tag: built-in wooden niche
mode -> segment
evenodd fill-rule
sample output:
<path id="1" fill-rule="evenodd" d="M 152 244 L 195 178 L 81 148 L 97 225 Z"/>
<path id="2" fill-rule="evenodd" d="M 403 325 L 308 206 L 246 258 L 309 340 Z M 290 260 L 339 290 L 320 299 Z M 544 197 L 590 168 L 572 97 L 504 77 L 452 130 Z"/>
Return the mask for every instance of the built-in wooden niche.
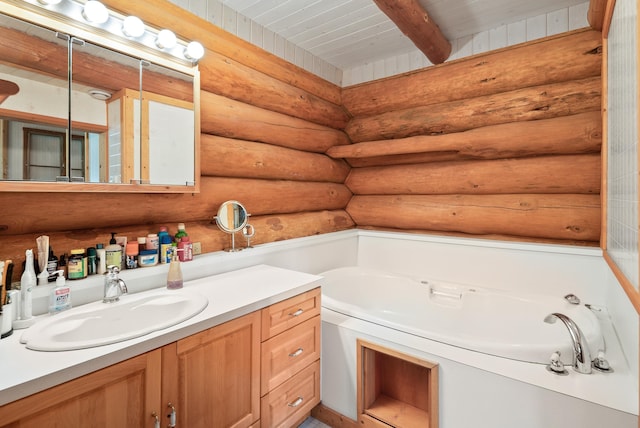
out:
<path id="1" fill-rule="evenodd" d="M 421 359 L 359 339 L 357 343 L 357 380 L 358 422 L 363 427 L 415 427 L 438 428 L 438 364 Z"/>

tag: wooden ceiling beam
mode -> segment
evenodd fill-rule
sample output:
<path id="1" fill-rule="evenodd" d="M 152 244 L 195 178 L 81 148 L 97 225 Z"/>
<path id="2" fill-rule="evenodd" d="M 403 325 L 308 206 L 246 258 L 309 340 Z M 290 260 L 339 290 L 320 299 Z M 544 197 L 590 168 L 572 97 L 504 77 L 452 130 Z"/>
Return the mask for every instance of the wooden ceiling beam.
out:
<path id="1" fill-rule="evenodd" d="M 444 62 L 449 56 L 451 52 L 451 45 L 441 32 L 438 26 L 420 4 L 418 0 L 373 0 L 377 5 L 398 27 L 416 46 L 421 51 L 422 51 L 433 64 L 439 64 Z"/>

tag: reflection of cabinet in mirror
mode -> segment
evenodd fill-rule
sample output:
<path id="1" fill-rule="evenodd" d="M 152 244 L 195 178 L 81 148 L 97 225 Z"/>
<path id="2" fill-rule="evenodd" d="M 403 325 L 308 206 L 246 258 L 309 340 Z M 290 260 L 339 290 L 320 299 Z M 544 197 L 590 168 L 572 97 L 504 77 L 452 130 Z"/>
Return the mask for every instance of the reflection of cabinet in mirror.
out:
<path id="1" fill-rule="evenodd" d="M 58 32 L 26 21 L 39 22 L 33 14 L 16 14 L 20 19 L 0 14 L 0 161 L 3 167 L 0 179 L 0 191 L 62 191 L 85 190 L 167 192 L 197 192 L 198 173 L 197 150 L 199 135 L 197 122 L 197 68 L 189 67 L 160 60 L 147 61 L 146 52 L 130 49 L 138 58 L 123 54 L 75 37 L 61 37 Z M 41 137 L 34 143 L 26 144 L 24 136 L 26 128 L 56 133 L 56 140 L 48 139 L 46 145 Z M 31 173 L 31 165 L 40 165 L 33 158 L 45 163 L 47 173 Z M 91 186 L 65 185 L 55 181 L 82 181 Z M 117 183 L 125 186 L 103 188 L 94 183 Z M 1 2 L 0 12 L 16 11 Z M 112 46 L 108 42 L 96 36 L 101 44 Z M 67 25 L 64 30 L 74 29 Z"/>

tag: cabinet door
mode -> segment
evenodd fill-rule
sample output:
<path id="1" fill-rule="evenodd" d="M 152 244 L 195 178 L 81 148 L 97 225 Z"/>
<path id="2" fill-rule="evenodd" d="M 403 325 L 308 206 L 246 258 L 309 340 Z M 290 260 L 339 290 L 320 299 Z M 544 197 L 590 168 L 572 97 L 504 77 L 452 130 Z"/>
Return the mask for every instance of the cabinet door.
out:
<path id="1" fill-rule="evenodd" d="M 9 427 L 50 427 L 81 428 L 88 427 L 105 428 L 130 426 L 143 427 L 153 427 L 154 420 L 151 415 L 159 410 L 160 400 L 161 366 L 161 351 L 156 350 L 125 361 L 16 401 L 0 407 L 0 423 Z"/>
<path id="2" fill-rule="evenodd" d="M 178 426 L 193 428 L 249 427 L 259 419 L 260 397 L 260 312 L 254 312 L 179 341 L 163 348 L 163 401 L 172 403 L 177 413 Z"/>

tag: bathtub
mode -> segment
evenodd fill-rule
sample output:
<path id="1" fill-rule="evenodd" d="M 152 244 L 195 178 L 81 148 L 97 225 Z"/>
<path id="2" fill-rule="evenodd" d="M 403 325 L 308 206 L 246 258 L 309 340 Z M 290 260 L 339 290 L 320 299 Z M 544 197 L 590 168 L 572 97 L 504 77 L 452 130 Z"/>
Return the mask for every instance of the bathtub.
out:
<path id="1" fill-rule="evenodd" d="M 552 353 L 559 351 L 563 362 L 570 366 L 572 362 L 572 344 L 569 332 L 562 322 L 548 323 L 544 321 L 546 316 L 556 312 L 564 314 L 573 320 L 579 327 L 587 340 L 592 356 L 596 356 L 598 351 L 605 351 L 603 336 L 598 319 L 592 310 L 583 305 L 570 304 L 563 296 L 552 296 L 516 293 L 422 278 L 412 278 L 370 268 L 354 267 L 345 267 L 323 272 L 323 306 L 336 312 L 431 340 L 490 355 L 531 363 L 548 364 Z"/>
<path id="2" fill-rule="evenodd" d="M 357 342 L 364 340 L 412 357 L 438 364 L 439 382 L 439 428 L 465 428 L 471 426 L 482 428 L 513 428 L 569 427 L 596 428 L 614 426 L 621 428 L 638 428 L 636 380 L 630 371 L 605 308 L 570 304 L 562 296 L 517 292 L 396 274 L 380 269 L 365 267 L 341 267 L 322 272 L 322 301 L 321 402 L 331 411 L 357 421 Z M 555 312 L 565 314 L 578 325 L 588 341 L 592 359 L 602 349 L 614 369 L 612 373 L 581 374 L 571 369 L 573 354 L 569 332 L 562 322 L 546 323 L 544 318 Z M 559 376 L 546 370 L 551 355 L 558 350 L 567 369 L 567 375 Z"/>

